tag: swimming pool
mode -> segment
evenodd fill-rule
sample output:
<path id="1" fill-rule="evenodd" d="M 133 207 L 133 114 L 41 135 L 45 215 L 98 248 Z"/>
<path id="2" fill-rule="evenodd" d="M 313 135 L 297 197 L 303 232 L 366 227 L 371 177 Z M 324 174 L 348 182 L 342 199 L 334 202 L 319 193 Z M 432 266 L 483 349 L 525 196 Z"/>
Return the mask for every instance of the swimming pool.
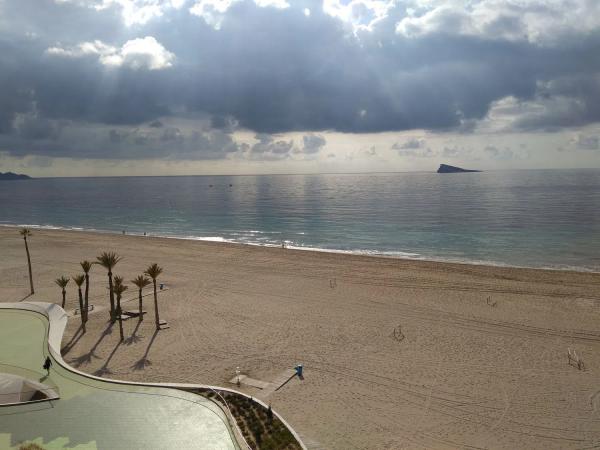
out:
<path id="1" fill-rule="evenodd" d="M 86 449 L 239 449 L 225 413 L 213 402 L 201 396 L 176 389 L 105 381 L 79 373 L 63 366 L 48 349 L 49 320 L 43 313 L 32 310 L 9 309 L 3 306 L 0 310 L 0 371 L 19 374 L 36 373 L 41 380 L 45 374 L 42 365 L 47 355 L 53 359 L 50 375 L 42 382 L 58 387 L 60 398 L 55 400 L 10 406 L 0 406 L 0 449 L 15 448 L 22 442 L 33 441 L 50 450 L 67 448 Z"/>

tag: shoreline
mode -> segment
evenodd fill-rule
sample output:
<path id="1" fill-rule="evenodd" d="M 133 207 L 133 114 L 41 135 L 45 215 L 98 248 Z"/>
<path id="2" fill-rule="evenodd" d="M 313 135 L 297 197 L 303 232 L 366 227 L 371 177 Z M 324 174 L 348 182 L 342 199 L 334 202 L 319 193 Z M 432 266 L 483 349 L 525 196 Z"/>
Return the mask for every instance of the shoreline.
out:
<path id="1" fill-rule="evenodd" d="M 556 272 L 567 272 L 587 274 L 600 274 L 600 269 L 595 269 L 583 266 L 567 266 L 561 267 L 539 266 L 522 266 L 493 261 L 467 260 L 438 257 L 431 257 L 421 256 L 415 253 L 396 251 L 357 250 L 348 250 L 286 245 L 285 250 L 293 250 L 305 252 L 387 259 L 405 261 L 468 266 L 496 268 L 503 269 L 534 270 Z M 0 223 L 0 228 L 19 229 L 25 227 L 35 230 L 85 233 L 103 235 L 126 236 L 150 239 L 165 239 L 226 245 L 245 246 L 256 248 L 282 249 L 280 245 L 274 244 L 264 244 L 249 242 L 239 242 L 216 236 L 210 237 L 175 235 L 166 235 L 150 233 L 146 234 L 133 232 L 124 233 L 116 231 L 77 227 L 67 227 L 50 225 L 28 224 L 14 224 Z"/>

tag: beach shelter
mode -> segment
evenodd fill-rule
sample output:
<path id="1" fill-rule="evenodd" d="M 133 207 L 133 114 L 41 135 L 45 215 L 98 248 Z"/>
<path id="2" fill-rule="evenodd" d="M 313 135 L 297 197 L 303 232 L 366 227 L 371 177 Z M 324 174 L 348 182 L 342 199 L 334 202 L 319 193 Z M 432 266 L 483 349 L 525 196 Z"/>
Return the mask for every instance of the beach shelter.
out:
<path id="1" fill-rule="evenodd" d="M 16 375 L 4 373 L 0 373 L 0 404 L 7 404 L 25 402 L 50 398 L 57 398 L 59 397 L 55 389 L 45 384 Z"/>

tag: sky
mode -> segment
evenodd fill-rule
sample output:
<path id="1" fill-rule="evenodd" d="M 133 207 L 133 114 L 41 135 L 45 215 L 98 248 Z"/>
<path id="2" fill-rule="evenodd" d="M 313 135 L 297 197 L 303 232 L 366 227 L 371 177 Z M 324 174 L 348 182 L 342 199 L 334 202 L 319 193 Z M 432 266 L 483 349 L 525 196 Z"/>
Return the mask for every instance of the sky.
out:
<path id="1" fill-rule="evenodd" d="M 541 168 L 600 168 L 600 2 L 596 0 L 322 0 L 0 0 L 0 171 L 12 170 L 38 176 L 77 176 L 433 171 L 442 163 L 486 170 Z"/>

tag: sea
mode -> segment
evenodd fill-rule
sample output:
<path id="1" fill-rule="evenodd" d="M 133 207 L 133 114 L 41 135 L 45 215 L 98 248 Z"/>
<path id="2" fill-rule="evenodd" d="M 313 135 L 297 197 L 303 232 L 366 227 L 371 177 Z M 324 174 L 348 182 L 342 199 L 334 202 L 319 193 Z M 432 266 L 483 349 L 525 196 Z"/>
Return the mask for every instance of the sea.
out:
<path id="1" fill-rule="evenodd" d="M 583 170 L 524 170 L 453 174 L 424 173 L 210 176 L 71 178 L 43 178 L 19 181 L 0 181 L 0 224 L 35 227 L 120 233 L 267 246 L 285 246 L 289 248 L 427 260 L 523 267 L 600 271 L 600 169 Z"/>

